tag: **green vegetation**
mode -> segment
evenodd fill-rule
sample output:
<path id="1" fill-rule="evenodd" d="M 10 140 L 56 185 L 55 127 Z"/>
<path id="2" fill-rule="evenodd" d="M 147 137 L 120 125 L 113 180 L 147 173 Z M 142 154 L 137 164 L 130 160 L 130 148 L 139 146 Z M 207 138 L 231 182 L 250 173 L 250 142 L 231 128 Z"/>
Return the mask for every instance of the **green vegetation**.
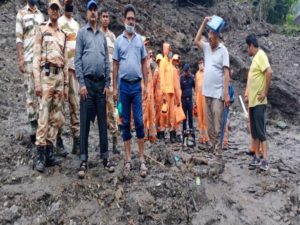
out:
<path id="1" fill-rule="evenodd" d="M 298 11 L 300 8 L 300 0 L 234 0 L 240 2 L 251 2 L 253 7 L 252 9 L 253 13 L 255 19 L 259 21 L 265 21 L 269 23 L 279 25 L 283 33 L 287 35 L 300 35 L 300 26 L 294 24 L 296 4 L 298 7 Z"/>

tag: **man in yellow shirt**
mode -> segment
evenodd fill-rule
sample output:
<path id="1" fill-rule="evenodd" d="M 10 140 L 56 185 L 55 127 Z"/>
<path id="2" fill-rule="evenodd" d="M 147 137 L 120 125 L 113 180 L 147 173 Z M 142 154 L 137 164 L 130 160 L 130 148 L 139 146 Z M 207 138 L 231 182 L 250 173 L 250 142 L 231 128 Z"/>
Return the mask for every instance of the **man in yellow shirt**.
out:
<path id="1" fill-rule="evenodd" d="M 268 170 L 267 152 L 266 131 L 266 116 L 265 114 L 267 102 L 267 97 L 271 82 L 272 72 L 267 55 L 263 50 L 259 49 L 258 41 L 255 35 L 251 34 L 246 38 L 246 42 L 248 47 L 248 51 L 249 55 L 253 57 L 252 63 L 250 67 L 248 82 L 249 93 L 247 101 L 249 102 L 250 120 L 251 133 L 255 147 L 255 154 L 249 166 L 253 167 L 260 166 L 260 169 L 264 170 Z M 262 162 L 260 162 L 259 155 L 259 148 L 260 144 L 262 146 L 263 158 Z"/>

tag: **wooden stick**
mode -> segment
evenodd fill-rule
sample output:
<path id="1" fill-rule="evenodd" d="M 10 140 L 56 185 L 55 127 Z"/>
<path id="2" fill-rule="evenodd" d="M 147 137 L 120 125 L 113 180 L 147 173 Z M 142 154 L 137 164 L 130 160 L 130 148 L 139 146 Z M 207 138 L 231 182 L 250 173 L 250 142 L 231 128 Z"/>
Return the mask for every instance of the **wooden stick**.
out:
<path id="1" fill-rule="evenodd" d="M 146 157 L 160 165 L 165 168 L 165 165 L 160 162 L 159 162 L 150 156 L 146 154 L 144 154 Z"/>

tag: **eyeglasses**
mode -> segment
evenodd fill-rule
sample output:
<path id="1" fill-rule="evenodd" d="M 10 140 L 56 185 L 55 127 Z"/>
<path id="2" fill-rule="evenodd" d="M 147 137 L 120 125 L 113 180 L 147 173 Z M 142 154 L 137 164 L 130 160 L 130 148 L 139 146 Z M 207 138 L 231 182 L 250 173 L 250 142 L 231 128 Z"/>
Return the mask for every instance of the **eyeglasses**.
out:
<path id="1" fill-rule="evenodd" d="M 135 18 L 133 17 L 126 17 L 126 20 L 128 20 L 131 21 L 129 20 L 135 21 Z"/>

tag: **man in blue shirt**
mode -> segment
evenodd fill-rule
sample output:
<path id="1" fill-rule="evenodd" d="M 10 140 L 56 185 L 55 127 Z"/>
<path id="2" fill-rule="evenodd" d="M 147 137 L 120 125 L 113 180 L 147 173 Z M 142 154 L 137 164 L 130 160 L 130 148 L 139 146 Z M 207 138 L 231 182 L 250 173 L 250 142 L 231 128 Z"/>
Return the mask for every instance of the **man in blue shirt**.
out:
<path id="1" fill-rule="evenodd" d="M 139 156 L 141 165 L 140 168 L 140 175 L 144 178 L 147 174 L 147 167 L 145 166 L 144 151 L 144 128 L 142 110 L 142 93 L 141 82 L 143 78 L 144 86 L 147 87 L 147 71 L 146 58 L 147 54 L 145 46 L 141 36 L 135 32 L 136 14 L 136 9 L 132 4 L 125 5 L 124 14 L 125 31 L 117 38 L 115 45 L 113 57 L 113 88 L 115 100 L 118 100 L 118 93 L 119 95 L 119 101 L 122 105 L 122 135 L 124 143 L 125 153 L 125 169 L 129 171 L 131 170 L 131 152 L 130 141 L 132 136 L 130 130 L 131 109 L 133 111 L 134 121 L 136 133 L 138 140 Z M 144 87 L 144 96 L 147 96 L 147 89 Z"/>
<path id="2" fill-rule="evenodd" d="M 109 172 L 113 172 L 114 168 L 108 160 L 107 122 L 106 118 L 106 97 L 110 83 L 110 70 L 108 49 L 105 36 L 98 28 L 97 23 L 98 15 L 97 11 L 98 7 L 95 1 L 92 0 L 87 3 L 87 16 L 88 22 L 84 27 L 79 30 L 76 41 L 76 48 L 75 63 L 76 73 L 80 86 L 80 158 L 81 162 L 80 169 L 78 173 L 79 178 L 84 178 L 87 170 L 88 150 L 88 140 L 90 125 L 93 113 L 95 111 L 98 119 L 100 146 L 100 158 L 103 159 L 103 165 Z"/>
<path id="3" fill-rule="evenodd" d="M 190 68 L 189 64 L 185 64 L 183 68 L 184 73 L 181 75 L 180 80 L 180 84 L 182 92 L 181 99 L 183 111 L 184 111 L 186 118 L 183 122 L 183 134 L 185 135 L 186 130 L 187 128 L 186 124 L 188 119 L 189 129 L 194 139 L 193 122 L 193 90 L 195 86 L 194 76 L 190 73 L 189 68 Z"/>

